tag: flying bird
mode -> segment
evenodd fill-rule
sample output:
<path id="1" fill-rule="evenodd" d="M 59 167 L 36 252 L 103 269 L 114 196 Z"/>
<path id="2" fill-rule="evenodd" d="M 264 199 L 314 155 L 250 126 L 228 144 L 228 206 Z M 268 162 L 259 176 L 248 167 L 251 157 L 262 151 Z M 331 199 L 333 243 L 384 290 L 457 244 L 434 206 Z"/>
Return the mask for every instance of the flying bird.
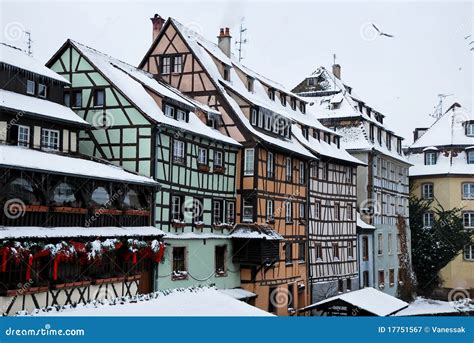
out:
<path id="1" fill-rule="evenodd" d="M 390 34 L 388 34 L 380 30 L 376 25 L 372 23 L 372 25 L 377 32 L 378 32 L 379 36 L 385 36 L 391 38 L 395 37 L 394 36 Z"/>

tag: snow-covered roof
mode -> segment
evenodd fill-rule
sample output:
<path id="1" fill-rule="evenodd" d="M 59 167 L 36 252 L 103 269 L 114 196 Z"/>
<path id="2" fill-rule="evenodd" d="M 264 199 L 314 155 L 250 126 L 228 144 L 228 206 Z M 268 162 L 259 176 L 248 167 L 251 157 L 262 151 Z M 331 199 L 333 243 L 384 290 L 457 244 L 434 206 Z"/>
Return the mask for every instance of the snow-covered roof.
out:
<path id="1" fill-rule="evenodd" d="M 465 126 L 466 122 L 470 121 L 474 121 L 474 116 L 471 111 L 463 107 L 457 103 L 455 103 L 437 120 L 432 124 L 429 129 L 411 145 L 409 149 L 430 147 L 451 146 L 461 146 L 463 145 L 470 146 L 474 145 L 474 137 L 466 135 Z"/>
<path id="2" fill-rule="evenodd" d="M 240 288 L 233 288 L 231 289 L 219 289 L 219 292 L 238 300 L 242 300 L 247 299 L 254 298 L 257 296 L 256 294 L 244 289 Z"/>
<path id="3" fill-rule="evenodd" d="M 437 155 L 436 164 L 432 165 L 425 165 L 424 152 L 416 153 L 411 153 L 407 154 L 408 160 L 412 165 L 409 170 L 409 177 L 435 175 L 474 175 L 474 164 L 468 164 L 467 157 L 467 153 L 464 151 L 457 152 L 453 151 L 446 151 L 445 153 L 441 152 Z"/>
<path id="4" fill-rule="evenodd" d="M 41 151 L 18 146 L 0 145 L 0 167 L 10 167 L 38 171 L 43 171 L 55 174 L 64 174 L 73 176 L 124 182 L 157 186 L 159 184 L 152 179 L 145 176 L 134 174 L 112 164 L 93 161 L 85 158 L 72 157 L 54 153 Z"/>
<path id="5" fill-rule="evenodd" d="M 359 160 L 351 155 L 343 148 L 338 148 L 336 144 L 329 144 L 325 141 L 321 139 L 319 140 L 310 135 L 309 134 L 308 139 L 305 138 L 301 130 L 297 125 L 292 125 L 292 132 L 301 144 L 318 155 L 322 155 L 329 158 L 360 165 L 366 165 L 365 163 Z"/>
<path id="6" fill-rule="evenodd" d="M 214 316 L 218 317 L 231 316 L 247 316 L 251 317 L 264 316 L 274 316 L 269 313 L 222 293 L 214 288 L 203 288 L 196 288 L 178 289 L 159 291 L 150 294 L 133 296 L 109 300 L 96 301 L 86 304 L 80 304 L 75 307 L 68 306 L 58 310 L 53 307 L 46 309 L 33 311 L 32 315 L 41 316 L 146 316 L 170 316 L 174 317 L 189 316 Z"/>
<path id="7" fill-rule="evenodd" d="M 164 239 L 190 240 L 196 239 L 200 240 L 205 239 L 231 239 L 230 235 L 213 233 L 202 233 L 190 232 L 179 234 L 170 233 L 166 232 L 164 236 Z"/>
<path id="8" fill-rule="evenodd" d="M 452 313 L 460 314 L 462 312 L 474 311 L 474 303 L 469 303 L 468 298 L 466 301 L 454 302 L 456 301 L 450 302 L 437 300 L 418 297 L 406 308 L 394 314 L 393 316 L 411 316 L 432 315 L 436 315 Z"/>
<path id="9" fill-rule="evenodd" d="M 388 316 L 408 306 L 409 304 L 397 298 L 375 289 L 371 287 L 367 287 L 362 289 L 349 292 L 328 298 L 317 303 L 308 306 L 304 309 L 309 310 L 331 302 L 339 300 L 357 307 L 378 316 Z"/>
<path id="10" fill-rule="evenodd" d="M 359 212 L 357 212 L 357 227 L 358 227 L 362 229 L 371 229 L 369 230 L 375 229 L 375 226 L 368 224 L 364 221 L 363 221 Z"/>
<path id="11" fill-rule="evenodd" d="M 165 232 L 153 226 L 133 227 L 44 227 L 22 226 L 0 226 L 0 239 L 6 240 L 9 239 L 42 238 L 53 238 L 86 237 L 123 237 L 146 236 L 163 236 Z"/>
<path id="12" fill-rule="evenodd" d="M 232 231 L 231 236 L 232 238 L 253 239 L 279 240 L 283 240 L 283 237 L 278 233 L 270 228 L 263 227 L 249 226 L 244 225 L 246 224 L 241 224 Z"/>
<path id="13" fill-rule="evenodd" d="M 254 72 L 250 76 L 255 77 L 254 84 L 254 92 L 249 92 L 247 88 L 237 74 L 236 66 L 245 71 L 239 63 L 232 58 L 227 57 L 218 47 L 215 43 L 210 42 L 199 34 L 186 27 L 173 18 L 168 19 L 180 33 L 183 38 L 202 64 L 221 93 L 229 103 L 241 122 L 243 123 L 248 131 L 262 140 L 278 147 L 313 159 L 315 157 L 295 139 L 278 138 L 264 133 L 253 128 L 249 121 L 245 116 L 240 107 L 232 97 L 230 93 L 234 92 L 248 101 L 257 105 L 268 109 L 290 120 L 308 123 L 305 115 L 300 112 L 299 108 L 292 110 L 290 106 L 282 106 L 279 100 L 275 101 L 270 100 L 259 77 Z M 226 81 L 221 75 L 214 60 L 214 58 L 230 67 L 230 75 L 231 81 Z M 281 88 L 283 87 L 276 87 L 277 89 L 289 94 L 291 93 Z"/>
<path id="14" fill-rule="evenodd" d="M 68 107 L 48 100 L 0 89 L 0 108 L 2 108 L 10 111 L 21 112 L 30 115 L 62 122 L 65 122 L 89 126 L 91 126 Z"/>
<path id="15" fill-rule="evenodd" d="M 43 64 L 20 49 L 9 45 L 4 43 L 0 43 L 0 64 L 4 64 L 28 71 L 37 75 L 43 76 L 64 83 L 69 84 L 69 81 L 60 75 L 43 65 Z"/>
<path id="16" fill-rule="evenodd" d="M 112 57 L 92 48 L 77 42 L 70 40 L 71 44 L 80 52 L 111 82 L 146 115 L 154 122 L 203 136 L 210 139 L 224 142 L 230 144 L 239 146 L 240 143 L 216 130 L 206 125 L 191 111 L 189 115 L 189 122 L 175 120 L 164 115 L 162 110 L 147 90 L 148 90 L 164 97 L 172 99 L 188 107 L 195 108 L 197 103 L 196 101 L 192 101 L 177 90 L 154 79 L 153 75 Z M 201 109 L 206 110 L 206 106 L 199 106 Z"/>

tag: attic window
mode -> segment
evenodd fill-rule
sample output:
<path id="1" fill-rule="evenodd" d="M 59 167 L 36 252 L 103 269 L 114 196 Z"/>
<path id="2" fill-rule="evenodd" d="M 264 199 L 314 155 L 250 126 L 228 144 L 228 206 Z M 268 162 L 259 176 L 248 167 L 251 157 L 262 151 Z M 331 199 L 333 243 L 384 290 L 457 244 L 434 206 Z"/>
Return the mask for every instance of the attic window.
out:
<path id="1" fill-rule="evenodd" d="M 466 123 L 466 134 L 467 136 L 472 137 L 474 136 L 474 121 L 471 121 Z"/>
<path id="2" fill-rule="evenodd" d="M 304 138 L 308 139 L 309 134 L 308 136 L 308 134 L 309 130 L 307 126 L 304 126 L 300 129 L 302 130 L 302 134 Z"/>
<path id="3" fill-rule="evenodd" d="M 229 81 L 230 81 L 230 67 L 226 65 L 224 65 L 223 68 L 223 76 L 224 80 Z"/>
<path id="4" fill-rule="evenodd" d="M 280 97 L 280 99 L 282 106 L 286 106 L 286 96 L 283 92 Z"/>
<path id="5" fill-rule="evenodd" d="M 306 104 L 304 102 L 300 102 L 300 105 L 299 105 L 301 113 L 303 113 L 303 115 L 306 111 Z"/>
<path id="6" fill-rule="evenodd" d="M 437 161 L 437 152 L 433 151 L 426 151 L 425 154 L 425 165 L 435 165 Z"/>
<path id="7" fill-rule="evenodd" d="M 207 120 L 207 126 L 211 127 L 217 130 L 218 129 L 219 129 L 221 123 L 219 114 L 212 113 L 208 113 Z"/>
<path id="8" fill-rule="evenodd" d="M 254 92 L 254 79 L 250 77 L 248 77 L 247 80 L 247 87 L 249 92 Z"/>
<path id="9" fill-rule="evenodd" d="M 310 86 L 315 86 L 316 84 L 316 78 L 312 77 L 310 78 L 308 78 L 307 81 L 307 85 Z"/>
<path id="10" fill-rule="evenodd" d="M 471 150 L 467 151 L 467 163 L 470 164 L 474 164 L 474 150 Z"/>
<path id="11" fill-rule="evenodd" d="M 271 100 L 275 100 L 275 90 L 270 88 L 268 91 L 268 95 Z"/>
<path id="12" fill-rule="evenodd" d="M 296 110 L 296 99 L 292 97 L 290 101 L 291 106 L 292 110 Z"/>

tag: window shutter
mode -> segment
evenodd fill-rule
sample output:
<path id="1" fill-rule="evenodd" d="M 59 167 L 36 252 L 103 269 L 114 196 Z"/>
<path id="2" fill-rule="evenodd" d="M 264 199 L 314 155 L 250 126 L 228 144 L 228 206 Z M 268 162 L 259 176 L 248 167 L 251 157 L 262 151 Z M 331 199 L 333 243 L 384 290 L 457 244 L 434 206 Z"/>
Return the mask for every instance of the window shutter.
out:
<path id="1" fill-rule="evenodd" d="M 16 125 L 11 125 L 9 133 L 9 138 L 8 140 L 12 143 L 18 144 L 18 126 Z"/>

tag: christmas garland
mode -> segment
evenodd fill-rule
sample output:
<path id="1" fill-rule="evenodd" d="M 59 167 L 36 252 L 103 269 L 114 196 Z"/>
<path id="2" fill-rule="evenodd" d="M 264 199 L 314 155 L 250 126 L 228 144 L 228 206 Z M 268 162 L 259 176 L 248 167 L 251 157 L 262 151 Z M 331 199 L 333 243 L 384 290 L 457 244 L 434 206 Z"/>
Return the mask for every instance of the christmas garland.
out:
<path id="1" fill-rule="evenodd" d="M 27 261 L 26 279 L 30 280 L 32 266 L 35 259 L 50 256 L 53 260 L 53 279 L 57 281 L 58 275 L 58 268 L 60 263 L 70 263 L 78 260 L 83 265 L 89 264 L 100 260 L 104 254 L 109 253 L 116 252 L 124 246 L 128 247 L 123 256 L 125 261 L 132 259 L 133 264 L 137 264 L 137 258 L 150 258 L 156 263 L 160 263 L 163 259 L 165 247 L 164 243 L 157 240 L 147 241 L 132 239 L 124 241 L 117 239 L 110 238 L 103 241 L 97 240 L 84 243 L 71 240 L 67 242 L 63 241 L 55 244 L 50 243 L 46 244 L 42 242 L 34 242 L 4 241 L 0 243 L 0 255 L 2 259 L 1 268 L 1 272 L 6 272 L 8 259 L 12 257 L 17 265 L 23 260 Z"/>

